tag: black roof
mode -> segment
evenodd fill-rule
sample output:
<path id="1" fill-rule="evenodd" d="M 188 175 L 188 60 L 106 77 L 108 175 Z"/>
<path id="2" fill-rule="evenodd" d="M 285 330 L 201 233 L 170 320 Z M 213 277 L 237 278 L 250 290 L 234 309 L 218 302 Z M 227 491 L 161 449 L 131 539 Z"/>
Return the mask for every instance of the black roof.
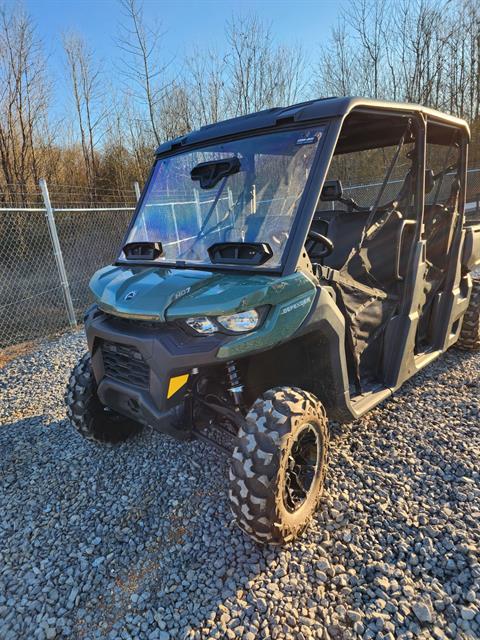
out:
<path id="1" fill-rule="evenodd" d="M 355 109 L 385 110 L 391 112 L 404 113 L 420 112 L 435 121 L 450 124 L 464 129 L 469 134 L 468 124 L 463 120 L 430 108 L 415 104 L 391 102 L 359 97 L 330 97 L 308 101 L 287 107 L 273 108 L 211 124 L 162 144 L 158 148 L 156 153 L 160 154 L 198 143 L 251 131 L 270 128 L 282 123 L 310 121 L 344 117 Z"/>

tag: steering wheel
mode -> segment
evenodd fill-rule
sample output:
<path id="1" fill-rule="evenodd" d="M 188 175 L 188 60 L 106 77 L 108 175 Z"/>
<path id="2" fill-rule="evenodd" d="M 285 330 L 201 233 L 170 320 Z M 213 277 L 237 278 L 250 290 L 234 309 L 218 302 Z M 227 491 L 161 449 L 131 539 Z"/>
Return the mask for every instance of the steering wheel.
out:
<path id="1" fill-rule="evenodd" d="M 323 246 L 322 250 L 318 253 L 316 253 L 315 258 L 323 258 L 329 256 L 333 252 L 334 246 L 333 242 L 325 236 L 315 231 L 310 230 L 307 236 L 307 240 L 309 240 L 313 243 L 310 248 L 314 246 L 319 243 Z"/>

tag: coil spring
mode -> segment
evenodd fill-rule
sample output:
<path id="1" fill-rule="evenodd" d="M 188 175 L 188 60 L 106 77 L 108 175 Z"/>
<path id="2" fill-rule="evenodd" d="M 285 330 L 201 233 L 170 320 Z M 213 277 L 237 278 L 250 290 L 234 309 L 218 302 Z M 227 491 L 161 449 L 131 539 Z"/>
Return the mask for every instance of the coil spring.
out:
<path id="1" fill-rule="evenodd" d="M 244 388 L 239 375 L 235 361 L 227 361 L 227 373 L 229 384 L 229 391 L 231 394 L 236 405 L 239 406 L 243 404 L 243 392 Z"/>

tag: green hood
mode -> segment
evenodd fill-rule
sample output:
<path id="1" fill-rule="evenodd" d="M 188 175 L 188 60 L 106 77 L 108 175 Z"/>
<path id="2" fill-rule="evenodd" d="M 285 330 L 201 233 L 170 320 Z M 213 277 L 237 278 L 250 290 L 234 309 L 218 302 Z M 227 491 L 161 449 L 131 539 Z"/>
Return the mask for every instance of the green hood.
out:
<path id="1" fill-rule="evenodd" d="M 89 284 L 99 306 L 104 310 L 117 315 L 160 321 L 165 321 L 166 311 L 173 301 L 185 295 L 204 287 L 209 287 L 222 276 L 208 272 L 189 270 L 178 270 L 155 267 L 121 267 L 109 266 L 97 272 Z"/>
<path id="2" fill-rule="evenodd" d="M 91 280 L 90 287 L 100 308 L 112 314 L 130 318 L 162 322 L 195 316 L 216 316 L 268 305 L 270 310 L 263 324 L 257 330 L 233 337 L 219 349 L 218 357 L 226 359 L 243 355 L 254 350 L 264 349 L 287 339 L 295 332 L 305 319 L 314 301 L 316 289 L 314 282 L 304 273 L 298 272 L 285 277 L 266 276 L 252 273 L 238 274 L 184 269 L 180 270 L 158 267 L 141 267 L 111 266 L 98 271 Z"/>
<path id="3" fill-rule="evenodd" d="M 184 269 L 180 270 L 157 267 L 137 267 L 109 266 L 97 272 L 89 284 L 97 303 L 104 311 L 117 315 L 134 318 L 162 321 L 189 317 L 193 315 L 218 315 L 232 313 L 244 309 L 270 304 L 278 304 L 312 289 L 312 284 L 303 274 L 297 273 L 285 278 L 252 274 L 236 274 Z"/>

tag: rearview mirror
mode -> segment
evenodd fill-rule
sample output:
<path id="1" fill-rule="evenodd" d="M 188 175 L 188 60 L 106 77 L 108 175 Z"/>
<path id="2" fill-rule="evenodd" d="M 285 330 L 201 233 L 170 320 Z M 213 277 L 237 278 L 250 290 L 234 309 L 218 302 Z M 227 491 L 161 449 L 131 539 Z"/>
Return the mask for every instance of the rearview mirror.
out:
<path id="1" fill-rule="evenodd" d="M 241 165 L 240 161 L 238 157 L 232 157 L 218 160 L 200 163 L 193 168 L 190 173 L 192 180 L 200 182 L 200 187 L 203 189 L 211 189 L 222 179 L 228 176 L 239 172 Z"/>

